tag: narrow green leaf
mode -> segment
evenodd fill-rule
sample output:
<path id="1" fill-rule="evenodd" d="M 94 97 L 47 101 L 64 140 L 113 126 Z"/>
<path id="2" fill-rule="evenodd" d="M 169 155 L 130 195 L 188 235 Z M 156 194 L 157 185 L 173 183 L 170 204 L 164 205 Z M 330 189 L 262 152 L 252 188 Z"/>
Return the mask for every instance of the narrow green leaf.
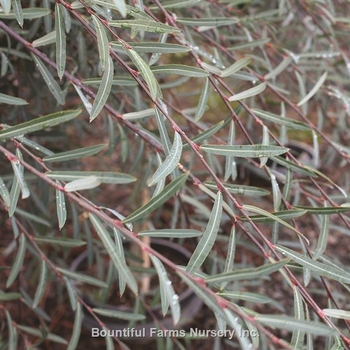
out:
<path id="1" fill-rule="evenodd" d="M 75 287 L 73 287 L 71 282 L 70 281 L 66 276 L 62 276 L 67 290 L 71 306 L 73 311 L 75 311 L 76 310 L 78 305 L 77 294 Z"/>
<path id="2" fill-rule="evenodd" d="M 120 311 L 116 310 L 105 309 L 97 308 L 93 308 L 93 310 L 96 314 L 101 315 L 107 317 L 130 321 L 141 321 L 145 319 L 145 316 L 141 314 L 125 312 Z"/>
<path id="3" fill-rule="evenodd" d="M 126 4 L 125 5 L 125 0 L 113 0 L 113 4 L 114 4 L 121 15 L 122 17 L 126 17 L 127 13 Z"/>
<path id="4" fill-rule="evenodd" d="M 154 19 L 138 7 L 132 6 L 126 4 L 125 6 L 126 6 L 127 15 L 128 15 L 135 18 L 140 19 L 151 21 Z M 95 0 L 97 2 L 102 0 Z"/>
<path id="5" fill-rule="evenodd" d="M 10 207 L 10 203 L 11 203 L 10 199 L 10 195 L 6 186 L 1 177 L 0 178 L 0 195 L 3 200 L 5 205 L 8 207 Z"/>
<path id="6" fill-rule="evenodd" d="M 311 214 L 326 215 L 337 214 L 345 212 L 350 211 L 350 206 L 329 207 L 318 207 L 300 206 L 295 206 L 295 208 L 301 209 L 306 211 Z"/>
<path id="7" fill-rule="evenodd" d="M 289 330 L 287 331 L 301 330 L 311 334 L 317 335 L 328 336 L 332 335 L 335 331 L 331 328 L 321 323 L 317 322 L 310 321 L 304 320 L 300 320 L 292 317 L 275 315 L 260 315 L 254 317 L 256 321 L 265 324 L 270 327 L 275 327 L 279 329 Z"/>
<path id="8" fill-rule="evenodd" d="M 235 334 L 249 334 L 249 331 L 243 328 L 239 319 L 230 309 L 226 308 L 223 310 L 227 317 L 228 322 L 227 322 L 230 327 L 235 331 Z M 253 345 L 250 341 L 249 337 L 248 336 L 242 337 L 244 336 L 238 336 L 238 341 L 240 345 L 241 349 L 253 349 Z"/>
<path id="9" fill-rule="evenodd" d="M 248 48 L 252 48 L 258 46 L 262 46 L 267 43 L 271 41 L 271 39 L 269 38 L 265 38 L 263 39 L 253 40 L 246 43 L 239 44 L 226 48 L 229 50 L 240 50 Z M 222 0 L 219 2 L 223 2 Z"/>
<path id="10" fill-rule="evenodd" d="M 137 294 L 138 287 L 136 281 L 129 268 L 126 264 L 117 253 L 117 251 L 115 248 L 115 244 L 111 238 L 109 233 L 95 215 L 90 214 L 89 218 L 100 238 L 115 267 L 118 272 L 122 275 L 127 284 L 133 292 L 135 294 Z"/>
<path id="11" fill-rule="evenodd" d="M 57 267 L 57 270 L 69 278 L 85 283 L 99 287 L 103 288 L 107 288 L 108 286 L 106 283 L 90 276 L 84 274 L 71 271 L 63 268 Z"/>
<path id="12" fill-rule="evenodd" d="M 281 63 L 275 68 L 263 77 L 266 80 L 274 78 L 286 69 L 290 64 L 293 60 L 292 56 L 287 56 L 287 57 L 283 59 Z"/>
<path id="13" fill-rule="evenodd" d="M 106 346 L 106 350 L 115 350 L 114 339 L 111 337 L 105 337 Z M 126 350 L 128 350 L 125 345 L 124 343 L 120 342 L 120 348 L 123 348 L 124 345 L 125 349 Z M 103 330 L 108 334 L 108 328 L 104 327 L 103 326 Z"/>
<path id="14" fill-rule="evenodd" d="M 169 0 L 162 2 L 162 7 L 166 9 L 183 8 L 188 8 L 202 1 L 203 0 Z M 149 7 L 152 10 L 158 10 L 158 6 L 156 5 L 154 5 Z"/>
<path id="15" fill-rule="evenodd" d="M 127 266 L 124 250 L 122 238 L 122 236 L 118 231 L 116 228 L 113 228 L 114 239 L 115 245 L 115 249 L 116 253 L 120 258 L 123 264 Z M 118 273 L 120 295 L 123 295 L 125 291 L 126 287 L 126 282 L 124 277 L 122 273 Z M 132 225 L 128 223 L 127 227 L 132 231 Z M 121 216 L 120 219 L 124 219 L 124 216 Z"/>
<path id="16" fill-rule="evenodd" d="M 169 307 L 169 302 L 170 302 L 167 294 L 167 286 L 166 286 L 169 282 L 169 285 L 173 291 L 174 292 L 173 288 L 171 284 L 171 281 L 169 281 L 167 274 L 162 263 L 156 257 L 151 254 L 150 253 L 150 257 L 154 266 L 156 269 L 158 276 L 159 280 L 160 298 L 162 310 L 163 317 L 167 314 Z"/>
<path id="17" fill-rule="evenodd" d="M 273 302 L 273 299 L 270 298 L 264 295 L 259 294 L 255 293 L 243 292 L 219 292 L 218 295 L 224 298 L 236 300 L 241 300 L 250 302 L 255 303 L 261 303 L 263 304 Z"/>
<path id="18" fill-rule="evenodd" d="M 111 91 L 113 77 L 114 67 L 113 62 L 110 56 L 108 55 L 104 72 L 102 78 L 102 80 L 97 93 L 91 110 L 90 117 L 90 123 L 96 118 L 103 108 L 106 103 Z"/>
<path id="19" fill-rule="evenodd" d="M 223 273 L 228 273 L 228 272 L 233 270 L 235 256 L 236 246 L 236 226 L 232 224 L 228 245 L 224 268 Z M 227 282 L 223 282 L 222 284 L 221 282 L 220 290 L 224 290 L 227 284 Z"/>
<path id="20" fill-rule="evenodd" d="M 65 6 L 63 9 L 63 13 L 64 17 L 65 27 L 66 33 L 70 33 L 72 25 L 72 19 L 70 14 L 67 8 Z"/>
<path id="21" fill-rule="evenodd" d="M 51 15 L 48 15 L 43 18 L 44 22 L 44 26 L 46 33 L 49 33 L 52 29 L 52 20 L 53 20 Z M 45 8 L 50 9 L 51 7 L 51 3 L 50 5 L 49 0 L 43 0 L 42 3 Z"/>
<path id="22" fill-rule="evenodd" d="M 270 176 L 273 197 L 273 206 L 275 211 L 278 211 L 279 208 L 281 203 L 281 199 L 282 199 L 280 190 L 276 177 L 272 172 L 270 175 Z"/>
<path id="23" fill-rule="evenodd" d="M 301 266 L 306 267 L 318 274 L 340 282 L 346 283 L 350 283 L 350 275 L 344 271 L 328 265 L 315 261 L 306 256 L 289 249 L 290 248 L 283 247 L 279 245 L 275 245 L 275 249 L 279 252 L 286 256 L 290 258 L 301 265 Z"/>
<path id="24" fill-rule="evenodd" d="M 177 23 L 180 23 L 184 25 L 193 26 L 199 26 L 216 27 L 234 24 L 239 22 L 239 19 L 236 17 L 212 17 L 204 18 L 206 17 L 194 18 L 190 18 L 178 17 L 176 20 Z"/>
<path id="25" fill-rule="evenodd" d="M 45 155 L 53 155 L 54 153 L 48 149 L 34 141 L 22 136 L 20 136 L 19 139 L 23 144 L 28 146 L 35 150 L 36 151 L 40 152 Z"/>
<path id="26" fill-rule="evenodd" d="M 63 93 L 60 87 L 53 77 L 49 70 L 48 69 L 40 59 L 33 54 L 31 53 L 32 58 L 39 70 L 46 84 L 53 95 L 56 99 L 59 104 L 64 105 L 65 101 Z"/>
<path id="27" fill-rule="evenodd" d="M 222 208 L 223 202 L 222 193 L 218 191 L 214 204 L 206 229 L 203 234 L 199 242 L 188 263 L 186 270 L 188 273 L 192 273 L 199 269 L 209 254 L 215 242 L 220 226 L 221 219 L 222 215 Z"/>
<path id="28" fill-rule="evenodd" d="M 9 68 L 9 60 L 7 56 L 7 55 L 3 54 L 5 53 L 3 52 L 0 53 L 1 57 L 1 61 L 0 76 L 5 76 Z"/>
<path id="29" fill-rule="evenodd" d="M 317 168 L 320 166 L 320 152 L 318 139 L 318 135 L 315 130 L 312 130 L 313 146 L 313 162 L 312 162 L 314 167 Z"/>
<path id="30" fill-rule="evenodd" d="M 9 213 L 9 217 L 12 217 L 16 210 L 19 198 L 20 192 L 20 187 L 16 176 L 14 176 L 13 179 L 11 188 L 10 193 L 10 204 L 8 212 Z"/>
<path id="31" fill-rule="evenodd" d="M 343 350 L 344 348 L 344 344 L 341 337 L 338 335 L 333 335 L 334 344 L 330 350 Z M 310 349 L 310 348 L 311 347 L 307 348 Z"/>
<path id="32" fill-rule="evenodd" d="M 270 191 L 258 187 L 241 185 L 236 185 L 224 183 L 225 184 L 223 184 L 228 191 L 233 194 L 237 194 L 246 196 L 250 196 L 254 197 L 259 196 L 265 196 L 270 194 Z M 203 183 L 206 184 L 204 185 L 211 189 L 217 190 L 217 186 L 215 182 L 211 182 L 207 181 Z"/>
<path id="33" fill-rule="evenodd" d="M 26 8 L 22 9 L 22 13 L 23 19 L 28 19 L 30 20 L 42 17 L 47 15 L 50 14 L 50 10 L 43 8 L 35 7 L 31 7 L 33 8 Z M 0 12 L 0 19 L 17 19 L 18 14 L 15 12 L 9 12 L 8 14 Z"/>
<path id="34" fill-rule="evenodd" d="M 301 174 L 312 177 L 317 177 L 317 175 L 309 168 L 295 164 L 295 163 L 288 160 L 279 156 L 271 156 L 270 159 L 286 168 Z"/>
<path id="35" fill-rule="evenodd" d="M 9 288 L 12 284 L 16 278 L 22 267 L 25 255 L 26 247 L 26 238 L 25 236 L 22 232 L 19 236 L 19 244 L 16 256 L 12 266 L 11 271 L 6 283 L 6 288 Z"/>
<path id="36" fill-rule="evenodd" d="M 214 200 L 216 199 L 217 194 L 216 194 L 201 183 L 197 185 L 199 189 L 210 197 Z M 235 214 L 230 206 L 224 201 L 223 200 L 222 206 L 223 208 L 229 216 L 235 217 Z M 210 213 L 209 216 L 210 218 Z"/>
<path id="37" fill-rule="evenodd" d="M 47 278 L 47 265 L 45 260 L 42 260 L 40 276 L 39 281 L 34 298 L 33 304 L 32 306 L 34 310 L 39 304 L 44 293 L 45 289 L 46 282 Z"/>
<path id="38" fill-rule="evenodd" d="M 206 77 L 210 74 L 209 73 L 202 69 L 195 67 L 185 65 L 177 64 L 166 64 L 168 65 L 152 66 L 151 68 L 152 72 L 156 74 L 168 74 L 181 75 L 189 77 Z"/>
<path id="39" fill-rule="evenodd" d="M 248 205 L 243 205 L 243 209 L 249 211 L 265 216 L 271 219 L 275 222 L 277 222 L 292 230 L 298 234 L 303 237 L 302 233 L 286 222 L 281 219 L 277 216 L 262 209 L 254 206 Z"/>
<path id="40" fill-rule="evenodd" d="M 206 63 L 207 62 L 201 62 L 201 67 L 206 71 L 212 74 L 220 76 L 222 71 L 216 66 L 211 65 Z"/>
<path id="41" fill-rule="evenodd" d="M 291 219 L 302 216 L 302 215 L 306 214 L 306 210 L 298 209 L 292 210 L 294 209 L 290 209 L 290 210 L 275 212 L 270 213 L 275 217 L 285 220 Z M 249 218 L 254 222 L 259 222 L 263 223 L 270 222 L 274 222 L 276 218 L 271 218 L 270 216 L 260 215 L 250 215 Z M 243 221 L 247 221 L 246 217 L 241 217 L 239 218 Z"/>
<path id="42" fill-rule="evenodd" d="M 32 44 L 33 47 L 38 47 L 47 45 L 52 44 L 56 42 L 56 31 L 52 31 L 42 37 L 39 38 L 33 41 Z"/>
<path id="43" fill-rule="evenodd" d="M 270 141 L 269 130 L 266 126 L 267 125 L 263 125 L 263 137 L 262 144 L 266 146 L 268 146 L 270 145 Z M 261 168 L 266 165 L 267 161 L 268 161 L 268 157 L 260 157 L 260 168 Z M 271 175 L 271 182 L 273 178 Z"/>
<path id="44" fill-rule="evenodd" d="M 153 108 L 149 108 L 149 109 L 133 112 L 123 114 L 123 118 L 129 120 L 136 120 L 145 118 L 156 115 L 155 114 L 155 109 Z"/>
<path id="45" fill-rule="evenodd" d="M 140 231 L 137 236 L 146 236 L 160 238 L 188 238 L 197 237 L 202 235 L 202 232 L 197 230 L 189 229 L 163 229 L 159 230 L 148 230 Z"/>
<path id="46" fill-rule="evenodd" d="M 112 85 L 125 86 L 137 86 L 137 82 L 132 78 L 131 77 L 119 76 L 113 76 L 112 83 Z M 83 82 L 84 85 L 100 85 L 102 81 L 102 78 L 90 78 L 88 79 L 84 79 Z"/>
<path id="47" fill-rule="evenodd" d="M 220 306 L 218 302 L 217 297 L 215 298 L 208 294 L 201 284 L 197 281 L 195 282 L 193 281 L 188 277 L 180 270 L 177 273 L 185 283 L 189 286 L 191 290 L 195 292 L 197 295 L 209 308 L 211 310 L 225 321 L 227 319 L 222 307 Z M 203 282 L 204 284 L 204 279 Z"/>
<path id="48" fill-rule="evenodd" d="M 296 70 L 295 69 L 294 73 L 297 79 L 299 92 L 299 95 L 301 99 L 308 94 L 306 92 L 305 81 L 305 76 L 303 76 Z M 307 104 L 306 104 L 302 106 L 302 111 L 306 116 L 307 112 Z"/>
<path id="49" fill-rule="evenodd" d="M 35 241 L 40 244 L 40 243 L 47 244 L 47 243 L 52 245 L 57 246 L 55 245 L 66 247 L 80 247 L 86 245 L 86 242 L 81 240 L 72 239 L 64 238 L 55 238 L 49 237 L 51 238 L 45 237 L 35 237 Z"/>
<path id="50" fill-rule="evenodd" d="M 327 77 L 327 72 L 325 72 L 316 83 L 315 85 L 310 91 L 297 105 L 297 106 L 301 106 L 302 105 L 312 98 L 317 92 L 321 87 L 325 81 Z"/>
<path id="51" fill-rule="evenodd" d="M 165 118 L 161 111 L 156 107 L 155 110 L 156 114 L 155 115 L 158 128 L 162 145 L 164 150 L 165 155 L 168 155 L 170 151 L 171 145 L 172 147 L 171 142 L 168 133 L 165 122 Z"/>
<path id="52" fill-rule="evenodd" d="M 121 149 L 121 155 L 122 163 L 125 163 L 126 160 L 129 152 L 129 144 L 127 136 L 123 127 L 118 123 L 117 125 L 119 130 L 120 135 Z M 111 146 L 110 149 L 112 149 Z"/>
<path id="53" fill-rule="evenodd" d="M 158 181 L 158 182 L 152 194 L 152 198 L 158 195 L 164 189 L 166 181 L 166 177 Z M 161 157 L 159 153 L 156 153 L 156 155 L 158 166 L 161 166 L 162 162 L 163 162 Z M 172 178 L 174 179 L 179 176 L 179 172 L 177 168 L 176 167 L 172 173 Z"/>
<path id="54" fill-rule="evenodd" d="M 67 341 L 63 338 L 57 335 L 56 334 L 43 332 L 42 330 L 35 328 L 17 324 L 17 327 L 22 331 L 29 334 L 39 338 L 39 339 L 46 340 L 46 339 L 57 343 L 66 345 L 67 343 Z"/>
<path id="55" fill-rule="evenodd" d="M 67 213 L 65 201 L 65 197 L 63 192 L 57 189 L 56 190 L 56 207 L 58 222 L 59 226 L 59 230 L 60 230 L 64 227 L 67 217 Z M 56 183 L 60 185 L 60 184 L 57 180 Z"/>
<path id="56" fill-rule="evenodd" d="M 15 208 L 15 213 L 19 215 L 24 217 L 24 218 L 28 219 L 33 222 L 38 223 L 47 227 L 51 227 L 51 223 L 43 218 L 43 215 L 36 215 L 28 212 L 19 208 Z"/>
<path id="57" fill-rule="evenodd" d="M 284 117 L 262 110 L 253 108 L 252 111 L 254 113 L 261 118 L 265 119 L 269 121 L 295 129 L 300 130 L 310 130 L 310 128 L 308 125 L 301 122 L 296 121 L 292 119 Z"/>
<path id="58" fill-rule="evenodd" d="M 335 183 L 327 176 L 317 169 L 313 168 L 306 167 L 308 168 L 316 174 L 324 178 L 325 179 L 340 191 L 345 198 L 347 198 L 347 192 Z"/>
<path id="59" fill-rule="evenodd" d="M 63 11 L 64 11 L 63 5 L 56 3 L 55 6 L 55 24 L 56 46 L 56 59 L 57 71 L 59 79 L 61 80 L 63 76 L 65 71 L 66 61 L 66 41 L 65 24 Z"/>
<path id="60" fill-rule="evenodd" d="M 162 54 L 179 53 L 183 53 L 191 51 L 190 47 L 184 45 L 164 43 L 158 42 L 148 42 L 129 42 L 126 44 L 139 53 L 157 53 Z M 112 41 L 111 44 L 112 49 L 122 49 L 122 44 L 117 41 Z"/>
<path id="61" fill-rule="evenodd" d="M 326 249 L 329 235 L 329 215 L 322 215 L 321 218 L 321 227 L 319 236 L 317 241 L 317 245 L 312 259 L 316 260 L 323 254 Z"/>
<path id="62" fill-rule="evenodd" d="M 275 272 L 284 267 L 289 261 L 289 259 L 286 259 L 273 263 L 263 265 L 257 268 L 246 268 L 228 272 L 217 274 L 206 278 L 206 283 L 216 283 L 229 282 L 241 280 L 256 279 L 266 276 L 270 275 L 270 274 Z"/>
<path id="63" fill-rule="evenodd" d="M 209 128 L 193 137 L 192 139 L 191 137 L 191 141 L 195 143 L 198 143 L 202 141 L 206 140 L 209 138 L 222 128 L 224 124 L 224 121 L 222 121 L 218 123 Z M 188 143 L 184 143 L 183 148 L 187 148 L 189 147 Z"/>
<path id="64" fill-rule="evenodd" d="M 155 189 L 154 190 L 152 196 L 152 198 L 156 196 L 164 189 L 166 181 L 166 178 L 161 179 L 163 180 L 158 181 L 158 182 Z M 160 166 L 162 164 L 162 160 L 159 154 L 159 153 L 156 154 L 158 165 Z M 173 178 L 175 178 L 178 176 L 174 176 L 173 174 Z"/>
<path id="65" fill-rule="evenodd" d="M 106 8 L 116 10 L 123 16 L 121 17 L 126 17 L 127 14 L 131 14 L 132 11 L 130 10 L 131 6 L 126 5 L 124 0 L 94 0 L 94 4 L 99 5 Z M 77 1 L 74 2 L 77 6 L 82 5 Z M 135 8 L 135 12 L 137 11 L 142 12 L 137 8 Z"/>
<path id="66" fill-rule="evenodd" d="M 77 347 L 79 340 L 81 331 L 83 316 L 82 304 L 78 303 L 75 312 L 74 325 L 72 334 L 68 345 L 67 350 L 75 350 Z"/>
<path id="67" fill-rule="evenodd" d="M 184 173 L 174 180 L 163 189 L 163 191 L 153 198 L 147 203 L 143 206 L 131 214 L 125 219 L 124 218 L 123 223 L 128 223 L 139 219 L 144 217 L 148 214 L 156 209 L 164 203 L 174 194 L 179 190 L 186 181 L 189 173 Z"/>
<path id="68" fill-rule="evenodd" d="M 135 65 L 142 75 L 147 84 L 151 94 L 152 98 L 155 99 L 159 97 L 161 97 L 161 91 L 158 83 L 154 75 L 154 74 L 148 65 L 137 52 L 130 47 L 123 41 L 121 41 L 121 42 L 123 46 L 124 50 Z"/>
<path id="69" fill-rule="evenodd" d="M 199 121 L 203 115 L 207 107 L 207 103 L 209 95 L 210 87 L 210 82 L 208 78 L 206 78 L 201 93 L 200 98 L 198 103 L 194 120 L 195 120 L 195 122 Z"/>
<path id="70" fill-rule="evenodd" d="M 148 186 L 151 186 L 157 183 L 162 180 L 174 170 L 179 162 L 181 157 L 182 151 L 182 143 L 181 136 L 176 131 L 174 134 L 174 141 L 169 153 L 164 161 L 158 168 L 151 178 L 148 183 Z"/>
<path id="71" fill-rule="evenodd" d="M 87 178 L 93 176 L 98 178 L 102 183 L 117 184 L 125 184 L 133 182 L 137 180 L 136 178 L 128 174 L 121 173 L 115 172 L 109 172 L 87 171 L 51 171 L 46 173 L 47 176 L 52 179 L 62 181 L 74 181 L 74 180 Z"/>
<path id="72" fill-rule="evenodd" d="M 338 309 L 323 309 L 324 314 L 330 317 L 337 318 L 337 319 L 341 319 L 350 320 L 350 311 Z"/>
<path id="73" fill-rule="evenodd" d="M 75 159 L 79 159 L 97 154 L 99 152 L 108 145 L 104 144 L 99 144 L 97 145 L 89 146 L 82 148 L 76 149 L 69 151 L 59 153 L 44 157 L 43 160 L 45 162 L 61 162 Z"/>
<path id="74" fill-rule="evenodd" d="M 160 260 L 156 257 L 150 253 L 150 257 L 154 266 L 156 269 L 159 279 L 160 291 L 161 295 L 161 299 L 162 311 L 164 317 L 167 312 L 170 305 L 174 326 L 177 325 L 180 319 L 181 313 L 180 305 L 178 296 L 175 292 L 170 280 L 169 280 L 165 269 L 163 265 Z"/>
<path id="75" fill-rule="evenodd" d="M 235 157 L 231 156 L 226 156 L 225 159 L 225 168 L 224 179 L 225 183 L 231 176 L 233 182 L 234 180 L 235 182 L 237 175 L 237 169 L 236 164 Z M 236 132 L 235 121 L 231 119 L 229 128 L 227 144 L 231 146 L 235 144 Z"/>
<path id="76" fill-rule="evenodd" d="M 298 287 L 294 286 L 293 285 L 294 306 L 294 310 L 295 318 L 301 320 L 305 320 L 305 315 L 302 296 L 298 290 Z M 291 343 L 296 349 L 302 349 L 304 344 L 305 332 L 302 330 L 294 330 L 293 333 Z"/>
<path id="77" fill-rule="evenodd" d="M 0 94 L 0 103 L 8 104 L 13 105 L 26 105 L 29 103 L 21 98 L 15 97 L 1 93 Z"/>
<path id="78" fill-rule="evenodd" d="M 252 158 L 267 157 L 279 155 L 288 152 L 288 148 L 281 147 L 277 146 L 251 145 L 213 145 L 207 144 L 209 145 L 204 145 L 200 146 L 200 149 L 208 153 L 211 153 L 219 155 L 231 156 L 247 158 Z"/>
<path id="79" fill-rule="evenodd" d="M 270 10 L 260 11 L 256 13 L 250 17 L 250 20 L 265 19 L 271 18 L 270 19 L 270 20 L 276 16 L 280 16 L 279 15 L 280 10 L 278 9 L 268 9 Z"/>
<path id="80" fill-rule="evenodd" d="M 83 190 L 92 189 L 98 187 L 101 183 L 100 179 L 95 176 L 90 176 L 88 177 L 74 180 L 68 183 L 64 186 L 64 190 L 67 192 L 73 192 Z"/>
<path id="81" fill-rule="evenodd" d="M 10 314 L 8 310 L 5 309 L 6 319 L 7 319 L 8 331 L 8 342 L 7 347 L 8 345 L 8 350 L 17 350 L 18 348 L 18 333 L 16 327 L 14 327 L 12 319 Z"/>
<path id="82" fill-rule="evenodd" d="M 80 98 L 83 103 L 86 110 L 89 114 L 89 115 L 91 114 L 92 106 L 91 102 L 90 101 L 81 90 L 77 85 L 73 84 L 72 84 L 74 87 Z"/>
<path id="83" fill-rule="evenodd" d="M 239 71 L 247 66 L 251 63 L 251 58 L 249 57 L 245 58 L 244 58 L 237 61 L 229 67 L 221 71 L 220 76 L 223 77 L 227 77 Z"/>
<path id="84" fill-rule="evenodd" d="M 9 301 L 19 299 L 23 296 L 19 293 L 12 292 L 8 293 L 5 293 L 1 291 L 0 292 L 0 301 Z"/>
<path id="85" fill-rule="evenodd" d="M 93 22 L 96 30 L 98 47 L 99 55 L 100 60 L 102 69 L 103 70 L 106 68 L 107 62 L 109 59 L 109 43 L 106 32 L 105 28 L 100 21 L 95 15 L 92 15 Z"/>
<path id="86" fill-rule="evenodd" d="M 8 128 L 4 130 L 0 131 L 0 140 L 3 140 L 9 138 L 23 135 L 32 132 L 40 130 L 60 124 L 66 122 L 75 118 L 81 113 L 81 110 L 64 110 L 66 111 L 56 112 L 45 116 L 39 117 L 34 119 Z"/>
<path id="87" fill-rule="evenodd" d="M 233 101 L 237 101 L 250 97 L 255 96 L 259 94 L 264 91 L 266 87 L 266 83 L 263 83 L 256 86 L 240 93 L 234 95 L 228 98 L 228 99 L 231 103 Z"/>
<path id="88" fill-rule="evenodd" d="M 30 196 L 30 192 L 24 178 L 24 169 L 22 165 L 17 161 L 11 161 L 12 169 L 13 167 L 14 174 L 17 179 L 18 184 L 21 190 L 22 195 L 21 198 L 24 199 L 29 197 Z M 19 154 L 19 159 L 23 159 L 22 158 L 21 154 L 18 148 L 15 152 Z"/>
<path id="89" fill-rule="evenodd" d="M 12 0 L 0 0 L 0 3 L 2 7 L 5 14 L 9 14 L 9 13 L 11 9 L 11 4 Z"/>
<path id="90" fill-rule="evenodd" d="M 109 21 L 108 23 L 111 27 L 128 28 L 139 30 L 147 32 L 162 33 L 179 33 L 180 31 L 179 29 L 162 23 L 149 20 L 139 19 L 137 20 L 119 20 Z"/>
<path id="91" fill-rule="evenodd" d="M 343 145 L 334 141 L 332 141 L 332 143 L 339 151 L 344 153 L 348 155 L 350 155 L 350 148 Z"/>
<path id="92" fill-rule="evenodd" d="M 340 56 L 342 54 L 338 51 L 333 52 L 335 51 L 329 52 L 331 51 L 324 51 L 318 50 L 314 52 L 312 52 L 308 51 L 304 53 L 299 53 L 296 57 L 296 59 L 301 59 L 316 58 L 320 59 L 327 58 L 331 58 Z M 337 18 L 337 21 L 341 19 L 339 18 Z M 305 62 L 304 60 L 303 65 Z"/>
<path id="93" fill-rule="evenodd" d="M 247 81 L 256 82 L 256 76 L 250 73 L 242 71 L 240 71 L 231 75 L 231 77 L 238 80 Z"/>

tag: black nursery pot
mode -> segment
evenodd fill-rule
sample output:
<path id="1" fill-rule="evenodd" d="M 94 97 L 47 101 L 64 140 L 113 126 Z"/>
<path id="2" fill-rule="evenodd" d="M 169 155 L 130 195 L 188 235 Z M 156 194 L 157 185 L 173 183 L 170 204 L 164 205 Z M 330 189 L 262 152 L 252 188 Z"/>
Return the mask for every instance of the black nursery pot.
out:
<path id="1" fill-rule="evenodd" d="M 175 327 L 171 315 L 163 316 L 160 303 L 149 308 L 151 309 L 145 311 L 145 320 L 130 324 L 130 321 L 116 319 L 99 315 L 99 317 L 106 327 L 112 330 L 122 331 L 129 328 L 133 328 L 133 334 L 129 333 L 124 337 L 121 331 L 117 338 L 133 340 L 133 335 L 142 334 L 142 339 L 147 339 L 151 338 L 151 329 L 159 327 L 158 322 L 155 322 L 154 319 L 158 320 L 161 326 L 168 330 L 179 329 L 193 320 L 201 308 L 202 302 L 191 289 L 187 288 L 178 295 L 181 309 L 181 317 L 179 322 Z M 161 239 L 152 239 L 151 246 L 160 253 L 165 253 L 167 257 L 173 262 L 189 260 L 191 256 L 190 252 L 180 245 L 170 241 Z M 101 306 L 105 309 L 124 312 L 133 313 L 135 307 L 128 305 L 105 304 Z M 97 321 L 88 312 L 84 311 L 83 325 L 87 328 L 101 328 Z M 75 259 L 71 266 L 71 271 L 76 271 L 82 264 L 86 262 L 87 256 L 87 250 Z M 92 308 L 101 307 L 97 301 L 83 295 L 84 301 Z"/>

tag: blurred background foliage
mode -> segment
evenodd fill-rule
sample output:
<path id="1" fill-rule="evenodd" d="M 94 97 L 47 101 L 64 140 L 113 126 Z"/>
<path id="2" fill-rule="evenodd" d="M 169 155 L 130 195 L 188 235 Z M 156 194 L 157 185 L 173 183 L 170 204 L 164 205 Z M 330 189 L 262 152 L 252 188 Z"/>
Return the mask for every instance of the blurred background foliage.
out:
<path id="1" fill-rule="evenodd" d="M 244 0 L 133 0 L 37 1 L 0 0 L 0 228 L 1 234 L 0 349 L 79 349 L 88 348 L 137 349 L 143 346 L 152 349 L 344 349 L 350 348 L 348 300 L 350 278 L 349 263 L 350 204 L 349 195 L 349 125 L 350 103 L 348 89 L 350 70 L 349 45 L 349 2 L 344 0 L 272 1 Z M 100 330 L 144 329 L 144 336 L 92 337 L 91 327 Z M 233 329 L 237 336 L 199 338 L 191 333 L 191 329 L 224 331 Z M 182 331 L 170 337 L 148 336 L 151 328 Z"/>

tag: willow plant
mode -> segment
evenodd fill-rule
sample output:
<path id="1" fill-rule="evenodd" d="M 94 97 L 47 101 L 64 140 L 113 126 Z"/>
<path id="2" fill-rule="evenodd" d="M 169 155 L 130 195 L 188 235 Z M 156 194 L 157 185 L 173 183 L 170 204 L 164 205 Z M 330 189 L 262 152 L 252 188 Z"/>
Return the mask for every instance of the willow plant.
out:
<path id="1" fill-rule="evenodd" d="M 99 330 L 113 330 L 113 320 L 127 319 L 141 328 L 148 308 L 158 302 L 164 315 L 172 315 L 172 326 L 164 326 L 162 318 L 153 314 L 155 327 L 182 331 L 170 338 L 159 336 L 154 343 L 158 349 L 195 349 L 197 341 L 182 318 L 183 307 L 178 297 L 185 285 L 203 302 L 203 309 L 195 317 L 199 319 L 210 310 L 215 333 L 208 333 L 208 348 L 263 349 L 350 349 L 348 298 L 350 278 L 348 240 L 350 230 L 349 175 L 349 129 L 350 99 L 346 90 L 350 73 L 348 42 L 350 3 L 339 0 L 311 0 L 307 1 L 209 0 L 46 0 L 40 1 L 0 0 L 1 75 L 0 80 L 0 149 L 1 159 L 0 186 L 2 273 L 0 316 L 3 321 L 0 342 L 2 349 L 37 348 L 44 342 L 46 348 L 80 349 L 85 346 L 112 349 L 134 346 L 116 336 L 93 338 L 86 322 L 87 316 L 95 320 Z M 184 266 L 149 244 L 155 237 L 178 242 L 191 251 L 191 256 Z M 123 298 L 137 300 L 127 315 L 106 305 Z M 86 253 L 88 268 L 85 273 L 71 268 L 81 253 Z M 135 265 L 141 252 L 151 264 Z M 99 301 L 94 307 L 86 301 L 87 293 Z M 143 288 L 141 274 L 154 279 Z M 231 329 L 233 337 L 219 337 Z"/>

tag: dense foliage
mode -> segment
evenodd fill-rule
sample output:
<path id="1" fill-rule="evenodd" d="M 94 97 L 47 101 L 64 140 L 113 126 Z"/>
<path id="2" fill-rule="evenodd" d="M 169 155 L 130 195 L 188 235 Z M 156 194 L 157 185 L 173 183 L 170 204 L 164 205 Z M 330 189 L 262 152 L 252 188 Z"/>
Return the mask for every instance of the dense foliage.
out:
<path id="1" fill-rule="evenodd" d="M 350 279 L 348 237 L 350 232 L 349 120 L 350 101 L 347 89 L 350 73 L 348 38 L 350 31 L 349 2 L 340 0 L 144 0 L 77 0 L 0 0 L 0 210 L 2 283 L 0 293 L 0 349 L 24 349 L 139 348 L 142 336 L 93 337 L 90 329 L 158 329 L 148 341 L 156 349 L 350 349 L 348 300 Z M 204 346 L 190 331 L 194 329 L 211 330 Z M 167 335 L 166 330 L 179 330 Z M 192 295 L 190 310 L 188 293 Z"/>

